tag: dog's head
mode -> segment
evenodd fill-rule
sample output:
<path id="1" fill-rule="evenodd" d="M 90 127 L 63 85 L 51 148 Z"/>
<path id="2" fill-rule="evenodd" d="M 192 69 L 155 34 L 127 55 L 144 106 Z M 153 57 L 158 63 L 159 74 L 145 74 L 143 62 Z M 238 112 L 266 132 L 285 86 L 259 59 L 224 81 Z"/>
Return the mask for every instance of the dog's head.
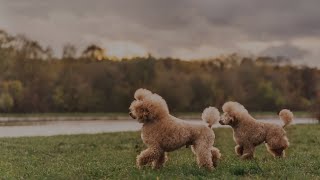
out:
<path id="1" fill-rule="evenodd" d="M 129 110 L 130 110 L 129 114 L 133 119 L 137 119 L 139 123 L 145 123 L 155 121 L 162 117 L 164 115 L 169 114 L 169 111 L 166 103 L 164 99 L 160 96 L 156 94 L 152 94 L 150 91 L 143 89 L 145 90 L 138 89 L 135 94 L 135 99 L 131 104 Z M 139 94 L 138 96 L 136 95 Z"/>
<path id="2" fill-rule="evenodd" d="M 245 108 L 244 106 L 239 103 L 230 101 L 225 103 L 222 108 L 224 113 L 221 116 L 219 123 L 222 125 L 228 125 L 232 126 L 232 127 L 237 125 L 244 115 L 248 114 L 248 112 Z"/>
<path id="3" fill-rule="evenodd" d="M 129 114 L 133 119 L 137 119 L 140 123 L 144 123 L 150 121 L 152 118 L 150 114 L 150 113 L 149 109 L 143 100 L 134 100 L 131 104 L 129 110 Z"/>
<path id="4" fill-rule="evenodd" d="M 223 113 L 220 118 L 219 123 L 222 125 L 228 125 L 232 126 L 236 123 L 237 119 L 233 116 L 231 116 L 231 115 L 227 113 Z"/>

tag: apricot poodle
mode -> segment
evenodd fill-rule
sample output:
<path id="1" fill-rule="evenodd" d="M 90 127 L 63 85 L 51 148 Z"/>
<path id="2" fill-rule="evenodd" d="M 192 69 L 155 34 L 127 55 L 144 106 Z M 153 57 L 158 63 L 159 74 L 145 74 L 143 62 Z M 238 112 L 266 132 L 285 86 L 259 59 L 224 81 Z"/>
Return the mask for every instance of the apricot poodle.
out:
<path id="1" fill-rule="evenodd" d="M 129 115 L 134 119 L 143 124 L 141 131 L 141 137 L 144 143 L 148 148 L 140 153 L 137 157 L 136 165 L 140 168 L 145 165 L 151 165 L 155 169 L 161 168 L 167 159 L 167 152 L 173 151 L 185 146 L 191 145 L 193 153 L 196 155 L 199 167 L 203 167 L 212 170 L 217 164 L 217 162 L 221 155 L 218 149 L 213 146 L 215 138 L 214 132 L 212 131 L 211 126 L 220 119 L 219 111 L 215 108 L 211 107 L 205 109 L 202 115 L 203 120 L 208 123 L 209 127 L 205 125 L 200 125 L 190 124 L 182 120 L 170 115 L 166 101 L 160 96 L 145 89 L 138 89 L 134 95 L 135 100 L 131 103 Z"/>
<path id="2" fill-rule="evenodd" d="M 255 147 L 259 145 L 264 142 L 269 152 L 275 157 L 285 157 L 285 150 L 289 145 L 288 139 L 285 132 L 284 127 L 291 123 L 293 119 L 293 114 L 290 110 L 284 109 L 280 111 L 279 116 L 284 122 L 283 126 L 278 125 L 269 123 L 260 122 L 254 119 L 242 105 L 236 102 L 226 102 L 222 108 L 224 113 L 221 118 L 219 122 L 221 125 L 230 125 L 233 129 L 233 137 L 236 144 L 235 151 L 237 155 L 241 156 L 242 159 L 251 159 L 254 155 Z"/>

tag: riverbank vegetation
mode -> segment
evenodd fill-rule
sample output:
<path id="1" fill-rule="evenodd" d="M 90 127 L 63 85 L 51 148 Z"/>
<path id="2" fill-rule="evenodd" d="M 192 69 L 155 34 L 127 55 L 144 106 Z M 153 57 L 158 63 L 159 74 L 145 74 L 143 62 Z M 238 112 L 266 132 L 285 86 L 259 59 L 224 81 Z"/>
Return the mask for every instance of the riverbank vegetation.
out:
<path id="1" fill-rule="evenodd" d="M 234 54 L 203 60 L 191 61 L 169 58 L 156 58 L 151 55 L 144 57 L 137 57 L 129 59 L 115 59 L 107 56 L 107 51 L 95 45 L 89 46 L 78 54 L 76 48 L 70 45 L 65 47 L 61 58 L 54 57 L 52 49 L 43 47 L 39 43 L 22 36 L 13 36 L 0 30 L 0 112 L 9 113 L 88 112 L 127 112 L 135 90 L 141 87 L 147 88 L 163 96 L 167 101 L 172 112 L 200 112 L 208 105 L 220 107 L 225 101 L 232 100 L 238 101 L 245 105 L 250 111 L 271 111 L 276 112 L 283 108 L 288 108 L 294 111 L 309 111 L 315 102 L 319 89 L 320 69 L 290 65 L 290 61 L 284 57 L 244 57 Z"/>

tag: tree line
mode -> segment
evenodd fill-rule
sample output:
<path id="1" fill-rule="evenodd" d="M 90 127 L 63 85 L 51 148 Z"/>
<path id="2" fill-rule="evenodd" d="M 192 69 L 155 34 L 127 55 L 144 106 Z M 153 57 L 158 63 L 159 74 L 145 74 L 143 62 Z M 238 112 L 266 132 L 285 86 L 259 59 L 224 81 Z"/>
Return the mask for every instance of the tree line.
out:
<path id="1" fill-rule="evenodd" d="M 63 50 L 63 54 L 61 58 L 54 57 L 51 48 L 44 48 L 37 42 L 22 36 L 12 36 L 0 30 L 0 112 L 21 113 L 54 112 L 127 112 L 135 90 L 140 87 L 147 88 L 159 94 L 165 98 L 172 112 L 195 112 L 202 111 L 208 105 L 220 107 L 225 101 L 232 100 L 242 103 L 251 111 L 277 111 L 283 108 L 289 108 L 293 110 L 306 111 L 318 108 L 320 92 L 320 69 L 291 65 L 285 57 L 243 57 L 236 54 L 232 54 L 204 60 L 186 61 L 170 58 L 156 58 L 152 56 L 117 59 L 106 56 L 104 49 L 96 45 L 90 45 L 78 56 L 74 46 L 66 45 Z"/>

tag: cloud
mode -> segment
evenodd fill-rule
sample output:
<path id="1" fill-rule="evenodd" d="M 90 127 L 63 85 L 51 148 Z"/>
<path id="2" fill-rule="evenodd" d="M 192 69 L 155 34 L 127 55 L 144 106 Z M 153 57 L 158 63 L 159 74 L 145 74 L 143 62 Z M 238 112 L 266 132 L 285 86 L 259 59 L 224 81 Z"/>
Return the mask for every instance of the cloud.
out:
<path id="1" fill-rule="evenodd" d="M 289 58 L 295 60 L 304 58 L 304 57 L 310 53 L 310 52 L 297 46 L 287 43 L 284 44 L 276 46 L 271 46 L 266 49 L 260 53 L 261 55 L 268 56 L 277 57 L 281 56 Z"/>
<path id="2" fill-rule="evenodd" d="M 154 54 L 158 56 L 171 56 L 189 54 L 190 57 L 213 56 L 219 52 L 238 51 L 251 51 L 258 54 L 262 49 L 273 48 L 276 41 L 282 44 L 304 38 L 315 38 L 320 36 L 320 13 L 319 9 L 320 1 L 316 0 L 270 0 L 266 1 L 252 0 L 196 0 L 132 0 L 128 1 L 120 0 L 90 0 L 57 0 L 53 1 L 45 0 L 30 0 L 26 1 L 20 0 L 0 0 L 1 14 L 0 25 L 10 32 L 23 33 L 32 38 L 37 40 L 46 45 L 50 45 L 57 49 L 61 48 L 67 41 L 83 48 L 86 44 L 97 42 L 104 45 L 109 43 L 114 44 L 127 42 Z M 306 45 L 301 45 L 300 49 L 306 49 Z M 257 44 L 261 46 L 257 49 L 253 44 Z M 282 47 L 281 50 L 289 50 Z"/>

